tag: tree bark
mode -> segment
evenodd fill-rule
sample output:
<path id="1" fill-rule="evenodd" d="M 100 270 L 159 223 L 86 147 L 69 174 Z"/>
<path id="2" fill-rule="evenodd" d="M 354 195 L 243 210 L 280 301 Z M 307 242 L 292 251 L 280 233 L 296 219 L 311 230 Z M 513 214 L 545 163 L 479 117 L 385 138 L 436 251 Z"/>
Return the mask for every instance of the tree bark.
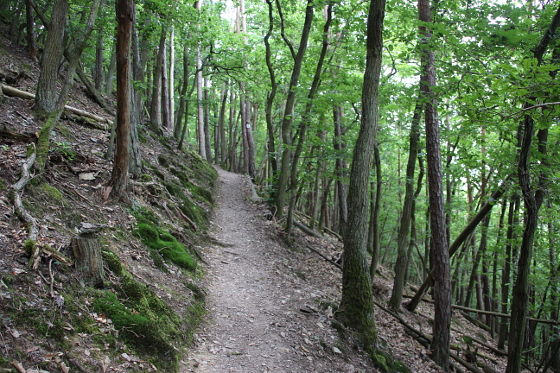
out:
<path id="1" fill-rule="evenodd" d="M 305 13 L 305 18 L 298 51 L 294 59 L 294 65 L 292 70 L 282 123 L 282 139 L 283 149 L 281 159 L 281 166 L 277 186 L 277 193 L 276 204 L 278 217 L 282 217 L 286 198 L 286 189 L 290 175 L 290 164 L 292 156 L 291 145 L 292 147 L 291 129 L 291 125 L 293 121 L 296 93 L 296 89 L 298 85 L 305 52 L 306 51 L 312 23 L 314 11 L 314 1 L 308 0 Z"/>
<path id="2" fill-rule="evenodd" d="M 41 68 L 36 90 L 35 107 L 35 111 L 40 117 L 45 118 L 49 116 L 55 109 L 59 91 L 56 86 L 58 71 L 58 67 L 63 55 L 64 49 L 63 43 L 64 35 L 64 31 L 67 19 L 69 7 L 68 0 L 56 0 L 53 6 L 53 10 L 52 17 L 48 26 L 48 34 L 41 63 Z"/>
<path id="3" fill-rule="evenodd" d="M 383 40 L 382 36 L 385 0 L 375 1 L 371 0 L 367 23 L 366 66 L 362 91 L 362 112 L 360 129 L 354 152 L 350 177 L 348 207 L 348 223 L 344 239 L 342 297 L 338 317 L 347 325 L 358 331 L 362 338 L 365 348 L 369 351 L 373 351 L 377 336 L 374 315 L 373 296 L 371 290 L 371 282 L 366 257 L 368 206 L 368 197 L 369 175 L 378 124 L 379 85 L 382 57 Z"/>
<path id="4" fill-rule="evenodd" d="M 412 219 L 412 210 L 414 202 L 414 184 L 415 168 L 418 152 L 418 144 L 420 135 L 419 128 L 422 112 L 422 104 L 421 97 L 419 97 L 416 104 L 410 130 L 409 141 L 409 152 L 405 180 L 405 194 L 397 241 L 398 254 L 394 269 L 395 274 L 393 287 L 391 297 L 389 301 L 389 308 L 395 310 L 399 310 L 402 302 L 402 295 L 405 282 L 408 257 L 408 249 L 410 241 L 409 237 L 411 231 L 410 227 Z"/>
<path id="5" fill-rule="evenodd" d="M 443 190 L 442 164 L 441 160 L 439 126 L 436 107 L 437 103 L 434 90 L 436 85 L 435 68 L 435 55 L 428 44 L 432 36 L 430 31 L 424 26 L 419 26 L 422 42 L 422 65 L 421 90 L 426 103 L 425 112 L 426 142 L 430 214 L 431 248 L 434 272 L 434 290 L 435 308 L 433 331 L 433 338 L 431 346 L 433 360 L 447 373 L 449 369 L 449 354 L 451 311 L 451 291 L 449 249 L 447 238 L 445 222 L 445 212 Z M 421 22 L 430 23 L 431 19 L 430 0 L 418 0 L 419 18 Z"/>
<path id="6" fill-rule="evenodd" d="M 537 176 L 538 184 L 536 190 L 532 184 L 530 163 L 535 125 L 533 118 L 529 114 L 525 114 L 521 127 L 521 143 L 519 151 L 518 172 L 518 178 L 525 206 L 524 229 L 518 262 L 518 273 L 512 293 L 512 316 L 510 324 L 510 336 L 508 350 L 508 361 L 506 373 L 519 373 L 521 369 L 521 363 L 529 299 L 527 290 L 528 290 L 529 275 L 531 264 L 534 239 L 538 224 L 538 213 L 544 199 L 544 183 L 547 178 L 547 170 L 543 168 Z M 560 7 L 559 7 L 548 29 L 536 47 L 534 53 L 534 57 L 540 66 L 544 55 L 560 24 Z M 541 165 L 547 166 L 546 155 L 547 149 L 548 127 L 539 129 L 537 136 L 537 146 Z M 524 103 L 524 108 L 532 107 L 533 97 Z"/>
<path id="7" fill-rule="evenodd" d="M 33 9 L 30 0 L 25 0 L 26 10 L 26 17 L 27 39 L 27 45 L 31 58 L 36 61 L 37 59 L 37 48 L 35 30 L 35 24 L 33 14 Z"/>
<path id="8" fill-rule="evenodd" d="M 153 78 L 152 95 L 150 109 L 150 122 L 155 129 L 160 129 L 162 125 L 162 102 L 161 98 L 162 94 L 162 77 L 164 61 L 164 55 L 166 34 L 164 30 L 162 29 L 160 37 L 158 51 L 155 66 L 153 70 Z"/>
<path id="9" fill-rule="evenodd" d="M 117 119 L 116 123 L 117 141 L 116 153 L 110 183 L 112 196 L 117 199 L 128 200 L 127 192 L 128 180 L 130 129 L 130 48 L 132 27 L 134 20 L 134 4 L 133 0 L 117 0 L 116 7 L 117 29 L 116 47 L 117 63 Z"/>

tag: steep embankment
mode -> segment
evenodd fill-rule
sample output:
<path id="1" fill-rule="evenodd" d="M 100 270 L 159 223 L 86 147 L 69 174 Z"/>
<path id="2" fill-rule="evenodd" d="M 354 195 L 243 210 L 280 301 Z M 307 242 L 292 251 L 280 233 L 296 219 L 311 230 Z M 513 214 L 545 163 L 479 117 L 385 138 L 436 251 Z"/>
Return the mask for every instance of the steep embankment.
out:
<path id="1" fill-rule="evenodd" d="M 24 208 L 36 220 L 39 233 L 36 243 L 28 240 L 28 226 L 15 213 L 12 185 L 21 177 L 21 168 L 42 124 L 34 118 L 31 100 L 0 95 L 0 370 L 24 372 L 43 371 L 68 371 L 89 372 L 124 371 L 129 372 L 176 371 L 195 330 L 204 313 L 204 294 L 199 284 L 204 272 L 197 257 L 198 247 L 204 245 L 203 235 L 213 204 L 212 188 L 217 174 L 211 166 L 189 150 L 177 150 L 177 143 L 167 135 L 157 134 L 143 125 L 139 129 L 143 169 L 141 175 L 130 183 L 132 204 L 126 205 L 102 198 L 113 166 L 106 156 L 110 141 L 110 127 L 67 112 L 52 134 L 51 148 L 44 173 L 37 174 L 31 169 L 33 178 L 19 194 Z M 21 90 L 32 93 L 39 73 L 38 67 L 22 49 L 0 36 L 0 84 L 9 82 Z M 73 250 L 78 240 L 87 239 L 78 232 L 83 223 L 103 226 L 90 243 L 102 251 L 104 274 L 102 286 L 93 286 L 74 266 Z M 69 105 L 110 120 L 112 116 L 89 99 L 84 87 L 76 81 Z"/>

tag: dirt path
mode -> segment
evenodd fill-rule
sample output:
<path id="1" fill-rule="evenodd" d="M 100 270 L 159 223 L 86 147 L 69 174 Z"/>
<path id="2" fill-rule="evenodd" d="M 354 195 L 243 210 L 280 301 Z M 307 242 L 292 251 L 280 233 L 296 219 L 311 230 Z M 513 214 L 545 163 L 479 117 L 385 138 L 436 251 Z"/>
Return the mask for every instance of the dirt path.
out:
<path id="1" fill-rule="evenodd" d="M 330 326 L 331 307 L 320 307 L 328 301 L 335 302 L 337 279 L 309 279 L 314 264 L 323 267 L 329 266 L 307 252 L 305 256 L 287 250 L 274 239 L 275 235 L 270 232 L 272 225 L 268 224 L 258 206 L 250 202 L 250 185 L 247 177 L 220 170 L 216 197 L 217 206 L 210 234 L 217 242 L 204 253 L 209 263 L 207 307 L 210 313 L 201 330 L 195 338 L 196 347 L 183 371 L 208 372 L 343 372 L 366 371 L 363 361 L 347 362 L 336 345 L 338 338 L 336 333 Z M 327 289 L 316 288 L 319 283 Z"/>

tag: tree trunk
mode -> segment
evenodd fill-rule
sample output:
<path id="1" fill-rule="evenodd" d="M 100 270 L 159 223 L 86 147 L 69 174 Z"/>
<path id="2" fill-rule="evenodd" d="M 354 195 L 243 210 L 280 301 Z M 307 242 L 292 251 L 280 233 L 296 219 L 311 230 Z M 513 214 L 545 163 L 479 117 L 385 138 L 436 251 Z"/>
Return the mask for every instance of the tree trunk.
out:
<path id="1" fill-rule="evenodd" d="M 338 218 L 339 227 L 338 231 L 343 236 L 347 222 L 348 218 L 347 195 L 345 182 L 347 175 L 347 170 L 348 166 L 344 159 L 344 154 L 346 150 L 346 145 L 343 138 L 345 131 L 342 125 L 342 119 L 343 115 L 342 111 L 342 107 L 335 105 L 333 108 L 333 121 L 334 125 L 333 148 L 337 155 L 335 159 L 335 170 L 334 170 L 336 178 L 335 183 L 336 192 L 338 197 Z"/>
<path id="2" fill-rule="evenodd" d="M 97 39 L 95 59 L 95 70 L 94 77 L 95 87 L 98 91 L 102 91 L 103 75 L 103 37 L 104 35 L 100 32 Z"/>
<path id="3" fill-rule="evenodd" d="M 372 255 L 369 272 L 372 281 L 373 281 L 378 263 L 381 249 L 380 240 L 380 232 L 381 230 L 379 222 L 379 214 L 381 207 L 382 185 L 381 161 L 377 142 L 374 146 L 374 163 L 376 175 L 376 179 L 374 191 L 372 189 L 370 220 L 370 227 L 368 231 L 368 244 L 371 248 Z"/>
<path id="4" fill-rule="evenodd" d="M 25 0 L 26 10 L 26 17 L 27 39 L 27 45 L 31 58 L 36 61 L 37 59 L 37 48 L 35 30 L 35 24 L 33 14 L 33 9 L 30 0 Z"/>
<path id="5" fill-rule="evenodd" d="M 56 0 L 53 6 L 53 11 L 51 20 L 49 23 L 47 40 L 45 46 L 41 62 L 41 68 L 36 90 L 35 106 L 35 110 L 39 117 L 45 118 L 49 116 L 55 109 L 59 91 L 56 86 L 58 72 L 58 68 L 64 52 L 63 40 L 69 7 L 68 0 Z"/>
<path id="6" fill-rule="evenodd" d="M 175 63 L 175 50 L 174 46 L 175 40 L 175 34 L 174 27 L 171 25 L 171 29 L 169 45 L 169 63 L 168 86 L 168 97 L 169 105 L 168 103 L 169 117 L 169 123 L 168 128 L 170 133 L 173 133 L 174 129 L 175 119 L 175 101 L 174 94 L 175 88 L 174 83 L 175 75 L 174 77 Z"/>
<path id="7" fill-rule="evenodd" d="M 164 56 L 166 33 L 162 29 L 160 37 L 158 51 L 155 64 L 153 71 L 153 79 L 152 94 L 150 110 L 150 122 L 155 129 L 160 129 L 162 125 L 162 109 L 161 105 L 162 101 L 161 99 L 162 93 L 162 76 L 164 60 Z"/>
<path id="8" fill-rule="evenodd" d="M 536 191 L 531 182 L 531 167 L 530 163 L 535 125 L 533 118 L 529 114 L 525 114 L 521 127 L 521 142 L 519 151 L 518 172 L 518 178 L 523 197 L 525 207 L 524 228 L 518 263 L 518 273 L 512 293 L 512 316 L 510 322 L 510 335 L 508 353 L 508 361 L 506 373 L 519 373 L 521 369 L 521 363 L 529 299 L 527 294 L 534 239 L 538 224 L 538 213 L 544 198 L 544 184 L 547 178 L 546 166 L 542 168 L 537 178 L 538 182 Z M 559 6 L 550 26 L 536 47 L 534 53 L 534 57 L 540 66 L 544 55 L 560 24 L 560 8 Z M 548 127 L 539 129 L 537 136 L 537 146 L 541 165 L 547 166 L 546 156 L 548 135 Z M 531 106 L 535 98 L 531 98 L 524 104 L 524 108 Z"/>
<path id="9" fill-rule="evenodd" d="M 326 12 L 325 11 L 326 21 L 323 30 L 323 38 L 322 47 L 315 71 L 313 80 L 307 96 L 307 102 L 298 127 L 297 134 L 297 144 L 293 156 L 290 174 L 290 188 L 293 192 L 297 187 L 298 181 L 298 171 L 299 159 L 303 150 L 303 146 L 306 136 L 306 131 L 310 121 L 314 97 L 320 84 L 320 80 L 324 62 L 327 51 L 329 45 L 328 38 L 330 26 L 332 19 L 332 3 L 328 1 Z M 291 192 L 287 221 L 286 234 L 289 241 L 290 237 L 293 220 L 293 209 L 294 211 L 297 196 Z"/>
<path id="10" fill-rule="evenodd" d="M 265 36 L 264 40 L 266 51 L 265 53 L 266 63 L 270 78 L 271 89 L 269 93 L 268 91 L 265 109 L 265 116 L 267 128 L 268 154 L 268 160 L 270 163 L 273 179 L 277 175 L 278 169 L 276 156 L 275 135 L 275 131 L 272 116 L 272 109 L 277 90 L 277 86 L 274 69 L 272 63 L 272 54 L 269 40 L 272 35 L 274 25 L 273 10 L 273 5 L 271 0 L 266 0 L 268 7 L 269 23 L 269 27 Z"/>
<path id="11" fill-rule="evenodd" d="M 130 152 L 129 173 L 133 178 L 137 178 L 141 175 L 142 167 L 142 160 L 140 148 L 140 143 L 138 137 L 138 128 L 142 120 L 142 113 L 143 103 L 142 96 L 143 90 L 138 86 L 135 87 L 131 85 L 132 105 L 131 109 L 130 140 Z M 145 74 L 142 61 L 142 57 L 140 53 L 141 46 L 139 44 L 137 28 L 133 24 L 131 45 L 132 59 L 132 76 L 135 82 L 144 83 Z M 134 11 L 136 14 L 136 9 L 134 5 Z"/>
<path id="12" fill-rule="evenodd" d="M 113 49 L 113 53 L 111 53 L 111 57 L 106 77 L 105 92 L 108 96 L 109 96 L 113 95 L 114 85 L 115 74 L 116 64 L 116 53 L 114 50 L 114 46 Z"/>
<path id="13" fill-rule="evenodd" d="M 291 125 L 293 121 L 296 93 L 296 89 L 298 85 L 305 52 L 306 51 L 312 23 L 314 11 L 314 1 L 308 0 L 306 8 L 304 24 L 297 54 L 294 59 L 294 65 L 292 70 L 282 123 L 282 140 L 283 148 L 281 160 L 281 167 L 279 171 L 279 177 L 277 185 L 277 193 L 276 204 L 278 217 L 282 217 L 285 204 L 286 194 L 286 189 L 290 176 L 290 164 L 292 156 L 292 150 Z"/>
<path id="14" fill-rule="evenodd" d="M 431 346 L 433 360 L 442 367 L 445 372 L 449 372 L 449 354 L 451 311 L 451 290 L 449 252 L 445 223 L 445 212 L 442 179 L 442 166 L 440 148 L 439 126 L 436 108 L 437 103 L 434 90 L 436 85 L 435 70 L 435 56 L 428 43 L 431 38 L 431 32 L 424 26 L 420 26 L 420 34 L 422 38 L 422 67 L 421 88 L 426 104 L 425 112 L 426 142 L 430 213 L 431 250 L 434 272 L 434 291 L 435 309 L 433 331 L 433 338 Z M 430 0 L 418 0 L 419 18 L 421 22 L 431 23 Z"/>
<path id="15" fill-rule="evenodd" d="M 206 155 L 205 158 L 208 162 L 212 162 L 212 150 L 211 143 L 210 118 L 210 114 L 209 89 L 209 80 L 204 78 L 204 85 L 205 87 L 203 91 L 203 107 L 204 113 L 203 117 L 204 125 L 204 138 Z"/>
<path id="16" fill-rule="evenodd" d="M 90 284 L 96 287 L 103 287 L 104 273 L 100 240 L 94 234 L 80 234 L 72 239 L 72 249 L 75 260 L 76 270 L 81 274 L 81 278 L 88 284 Z"/>
<path id="17" fill-rule="evenodd" d="M 132 27 L 134 20 L 134 4 L 133 0 L 117 0 L 116 7 L 117 29 L 116 46 L 117 64 L 117 117 L 116 123 L 117 139 L 116 154 L 110 182 L 112 196 L 117 199 L 128 200 L 127 192 L 128 180 L 129 154 L 130 130 L 130 48 Z"/>
<path id="18" fill-rule="evenodd" d="M 164 42 L 161 64 L 161 97 L 162 119 L 161 123 L 162 127 L 166 132 L 171 133 L 173 129 L 171 120 L 170 111 L 169 83 L 168 77 L 167 56 L 167 47 Z"/>
<path id="19" fill-rule="evenodd" d="M 348 199 L 348 222 L 344 238 L 343 267 L 342 297 L 338 314 L 339 318 L 347 325 L 358 331 L 362 338 L 366 350 L 371 352 L 374 348 L 377 337 L 374 315 L 373 296 L 371 290 L 371 282 L 366 257 L 367 234 L 369 174 L 376 137 L 378 123 L 379 87 L 383 40 L 382 36 L 385 1 L 370 1 L 367 25 L 366 66 L 362 91 L 362 112 L 360 129 L 354 150 L 353 160 L 351 169 Z"/>
<path id="20" fill-rule="evenodd" d="M 418 144 L 420 135 L 419 128 L 422 112 L 422 102 L 420 96 L 416 104 L 410 130 L 409 141 L 409 152 L 405 180 L 405 196 L 401 216 L 397 244 L 398 251 L 397 258 L 394 269 L 395 274 L 393 287 L 391 297 L 389 301 L 389 308 L 395 310 L 399 310 L 401 305 L 403 289 L 405 284 L 406 272 L 407 267 L 408 249 L 410 241 L 409 235 L 411 231 L 410 227 L 412 218 L 412 209 L 414 202 L 414 184 L 415 168 L 418 152 Z"/>
<path id="21" fill-rule="evenodd" d="M 222 167 L 224 167 L 226 162 L 227 156 L 227 141 L 225 125 L 225 120 L 227 104 L 228 90 L 228 82 L 225 82 L 222 90 L 221 99 L 221 103 L 219 116 L 218 123 L 218 130 L 220 143 L 219 150 L 220 154 L 216 154 L 216 162 L 221 164 Z"/>
<path id="22" fill-rule="evenodd" d="M 186 97 L 187 94 L 189 77 L 188 72 L 189 63 L 188 58 L 188 46 L 186 42 L 183 51 L 183 81 L 180 92 L 179 105 L 177 112 L 176 120 L 174 130 L 174 135 L 176 139 L 182 142 L 182 138 L 181 136 L 183 132 L 182 127 L 183 117 L 185 117 L 185 121 L 188 121 L 188 117 L 184 116 Z"/>

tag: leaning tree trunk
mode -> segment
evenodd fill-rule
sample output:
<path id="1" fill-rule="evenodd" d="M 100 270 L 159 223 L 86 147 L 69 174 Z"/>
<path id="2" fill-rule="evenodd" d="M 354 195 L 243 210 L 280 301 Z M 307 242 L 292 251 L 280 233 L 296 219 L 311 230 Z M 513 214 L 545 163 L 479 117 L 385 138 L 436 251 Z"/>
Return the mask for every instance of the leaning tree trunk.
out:
<path id="1" fill-rule="evenodd" d="M 538 215 L 540 207 L 544 199 L 544 185 L 548 176 L 544 166 L 538 176 L 538 184 L 536 191 L 532 184 L 531 177 L 531 166 L 530 162 L 535 128 L 535 123 L 530 114 L 526 114 L 521 125 L 521 145 L 519 150 L 518 173 L 519 182 L 525 206 L 525 224 L 518 262 L 518 273 L 512 293 L 512 313 L 510 323 L 510 336 L 508 350 L 508 364 L 505 373 L 519 373 L 521 369 L 521 362 L 523 350 L 523 344 L 529 299 L 527 294 L 534 239 L 538 224 Z M 560 24 L 560 8 L 559 6 L 550 26 L 536 47 L 534 53 L 534 58 L 541 64 L 545 52 L 553 38 Z M 539 156 L 541 165 L 547 166 L 546 156 L 548 135 L 548 128 L 541 128 L 537 134 Z M 524 103 L 524 108 L 531 106 L 534 101 L 534 97 Z"/>
<path id="2" fill-rule="evenodd" d="M 348 222 L 344 239 L 342 297 L 338 315 L 342 322 L 359 332 L 366 349 L 372 353 L 377 339 L 377 333 L 374 317 L 373 295 L 371 289 L 371 279 L 368 271 L 366 247 L 367 243 L 367 233 L 369 176 L 378 123 L 379 85 L 382 57 L 383 40 L 382 36 L 385 2 L 371 0 L 367 23 L 366 66 L 362 91 L 362 112 L 360 129 L 354 150 L 353 160 L 351 170 L 348 197 Z"/>

